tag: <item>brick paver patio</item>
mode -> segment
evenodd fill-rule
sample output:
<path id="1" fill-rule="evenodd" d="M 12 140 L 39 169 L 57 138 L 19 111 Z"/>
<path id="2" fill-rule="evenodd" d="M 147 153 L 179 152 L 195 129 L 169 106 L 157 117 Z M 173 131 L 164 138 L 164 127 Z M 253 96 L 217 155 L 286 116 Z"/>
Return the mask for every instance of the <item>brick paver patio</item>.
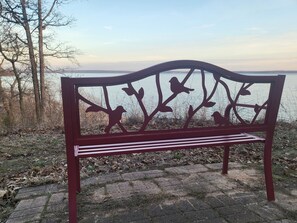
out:
<path id="1" fill-rule="evenodd" d="M 236 222 L 240 223 L 253 222 L 292 223 L 297 221 L 297 191 L 293 190 L 287 193 L 276 190 L 276 202 L 267 202 L 262 174 L 254 169 L 246 167 L 236 163 L 231 163 L 229 175 L 220 175 L 221 164 L 193 165 L 165 168 L 161 170 L 151 170 L 119 174 L 115 173 L 90 178 L 82 180 L 82 191 L 78 197 L 79 214 L 79 222 L 116 223 L 122 223 L 177 222 L 182 223 L 186 222 L 217 223 Z M 14 211 L 10 216 L 6 223 L 38 223 L 68 222 L 67 203 L 67 188 L 62 185 L 54 184 L 21 189 L 18 193 L 16 199 L 20 200 Z"/>

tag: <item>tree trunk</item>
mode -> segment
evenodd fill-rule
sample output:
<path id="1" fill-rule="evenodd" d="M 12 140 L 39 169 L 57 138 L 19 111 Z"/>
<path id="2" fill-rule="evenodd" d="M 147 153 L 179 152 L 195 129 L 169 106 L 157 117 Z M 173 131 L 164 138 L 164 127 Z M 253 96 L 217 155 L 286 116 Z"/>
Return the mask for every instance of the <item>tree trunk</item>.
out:
<path id="1" fill-rule="evenodd" d="M 38 0 L 38 18 L 39 24 L 38 29 L 39 33 L 38 37 L 39 45 L 39 63 L 40 81 L 40 106 L 41 118 L 44 122 L 45 114 L 45 71 L 44 59 L 43 44 L 43 28 L 42 7 L 42 0 Z"/>
<path id="2" fill-rule="evenodd" d="M 14 101 L 13 99 L 15 94 L 14 91 L 15 86 L 17 82 L 16 79 L 15 79 L 13 83 L 10 87 L 10 95 L 8 103 L 9 105 L 9 113 L 10 127 L 13 127 L 15 124 L 15 118 L 13 106 L 15 104 L 13 103 Z"/>
<path id="3" fill-rule="evenodd" d="M 40 123 L 41 123 L 42 119 L 41 115 L 40 102 L 40 95 L 38 79 L 37 65 L 35 59 L 33 43 L 28 19 L 26 9 L 26 0 L 20 0 L 24 20 L 23 22 L 23 26 L 25 30 L 26 34 L 27 41 L 29 52 L 30 62 L 31 66 L 32 78 L 33 82 L 33 86 L 35 101 L 35 106 L 37 122 Z"/>
<path id="4" fill-rule="evenodd" d="M 3 107 L 6 112 L 6 116 L 4 116 L 3 120 L 1 120 L 4 124 L 6 127 L 10 128 L 11 126 L 11 113 L 9 109 L 8 96 L 7 96 L 5 91 L 2 85 L 1 75 L 0 78 L 0 99 L 2 103 Z"/>
<path id="5" fill-rule="evenodd" d="M 14 120 L 13 105 L 14 89 L 16 82 L 16 80 L 11 84 L 9 92 L 7 89 L 7 91 L 3 88 L 2 83 L 1 76 L 0 78 L 0 98 L 3 105 L 3 107 L 6 112 L 6 117 L 2 120 L 4 124 L 8 129 L 8 131 L 12 128 L 15 123 Z"/>
<path id="6" fill-rule="evenodd" d="M 23 120 L 24 114 L 25 110 L 24 112 L 24 107 L 23 92 L 21 80 L 20 76 L 16 67 L 15 63 L 13 61 L 12 65 L 14 74 L 16 79 L 18 91 L 19 103 L 21 115 L 22 120 Z"/>

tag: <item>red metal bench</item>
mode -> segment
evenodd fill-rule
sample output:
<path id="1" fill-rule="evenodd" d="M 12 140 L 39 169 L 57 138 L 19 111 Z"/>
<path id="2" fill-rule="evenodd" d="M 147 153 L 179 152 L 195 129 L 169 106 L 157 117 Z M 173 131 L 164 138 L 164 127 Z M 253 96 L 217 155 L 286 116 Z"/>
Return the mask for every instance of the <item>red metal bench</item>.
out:
<path id="1" fill-rule="evenodd" d="M 273 137 L 285 76 L 281 75 L 273 76 L 262 76 L 242 75 L 231 72 L 211 64 L 199 61 L 183 60 L 163 63 L 140 71 L 120 76 L 79 78 L 62 78 L 62 90 L 68 171 L 69 215 L 70 222 L 77 222 L 76 193 L 80 191 L 80 177 L 79 158 L 146 152 L 216 146 L 223 146 L 224 152 L 222 173 L 227 175 L 229 152 L 229 146 L 236 144 L 254 143 L 259 142 L 264 144 L 264 167 L 267 196 L 268 201 L 275 200 L 272 175 L 272 149 Z"/>

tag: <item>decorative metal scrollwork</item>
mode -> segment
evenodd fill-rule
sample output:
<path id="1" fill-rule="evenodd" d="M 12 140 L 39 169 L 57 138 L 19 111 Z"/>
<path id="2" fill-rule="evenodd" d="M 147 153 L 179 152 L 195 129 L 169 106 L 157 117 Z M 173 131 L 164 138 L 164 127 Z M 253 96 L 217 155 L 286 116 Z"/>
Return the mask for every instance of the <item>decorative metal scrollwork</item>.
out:
<path id="1" fill-rule="evenodd" d="M 250 89 L 253 83 L 242 83 L 239 90 L 232 96 L 226 80 L 216 73 L 212 74 L 214 85 L 209 89 L 207 88 L 206 77 L 206 72 L 202 69 L 197 71 L 201 76 L 201 83 L 194 83 L 202 89 L 202 100 L 196 105 L 192 104 L 188 105 L 186 117 L 184 118 L 182 128 L 186 129 L 190 128 L 190 124 L 196 114 L 203 109 L 211 109 L 219 102 L 215 100 L 214 96 L 219 86 L 223 88 L 227 97 L 227 106 L 222 110 L 213 110 L 211 116 L 212 120 L 215 126 L 219 126 L 234 125 L 234 121 L 230 120 L 230 116 L 231 112 L 235 116 L 236 124 L 243 125 L 250 125 L 255 123 L 261 111 L 266 110 L 268 101 L 266 100 L 263 104 L 254 103 L 240 103 L 239 99 L 246 96 L 251 95 Z M 157 103 L 155 108 L 151 110 L 148 110 L 143 100 L 146 93 L 145 88 L 141 87 L 137 89 L 133 86 L 134 80 L 126 83 L 127 86 L 121 89 L 127 96 L 135 98 L 140 108 L 143 115 L 143 120 L 137 132 L 145 132 L 149 124 L 158 113 L 162 113 L 173 112 L 173 108 L 168 104 L 171 102 L 180 94 L 185 94 L 190 95 L 196 90 L 193 88 L 188 86 L 187 82 L 196 70 L 193 68 L 188 70 L 181 82 L 175 75 L 169 81 L 170 95 L 165 97 L 162 91 L 160 77 L 160 73 L 153 74 L 157 92 Z M 106 107 L 98 105 L 79 94 L 78 99 L 89 105 L 84 112 L 104 112 L 108 117 L 108 122 L 104 130 L 105 133 L 110 133 L 112 128 L 117 125 L 123 133 L 129 132 L 121 122 L 123 114 L 127 111 L 122 103 L 113 109 L 110 105 L 109 93 L 106 85 L 101 85 Z M 245 120 L 239 112 L 238 107 L 250 108 L 253 112 L 251 121 Z"/>

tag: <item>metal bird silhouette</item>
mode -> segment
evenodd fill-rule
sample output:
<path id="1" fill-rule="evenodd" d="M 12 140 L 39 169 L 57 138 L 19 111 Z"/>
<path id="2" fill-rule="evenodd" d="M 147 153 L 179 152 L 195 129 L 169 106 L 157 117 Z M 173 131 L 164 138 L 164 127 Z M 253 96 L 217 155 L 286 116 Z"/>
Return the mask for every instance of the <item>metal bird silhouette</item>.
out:
<path id="1" fill-rule="evenodd" d="M 214 119 L 215 124 L 220 125 L 218 126 L 226 125 L 230 124 L 229 120 L 225 117 L 224 117 L 217 111 L 215 112 L 211 115 Z"/>
<path id="2" fill-rule="evenodd" d="M 110 129 L 119 122 L 120 122 L 123 113 L 127 111 L 122 107 L 124 106 L 119 106 L 117 107 L 113 110 L 107 112 L 109 116 L 109 122 L 104 131 L 107 133 L 109 133 Z"/>
<path id="3" fill-rule="evenodd" d="M 191 93 L 189 92 L 195 90 L 193 89 L 185 87 L 181 82 L 180 84 L 179 80 L 175 77 L 172 77 L 169 82 L 170 82 L 170 88 L 173 93 L 177 94 L 183 92 L 187 93 L 187 94 Z"/>

